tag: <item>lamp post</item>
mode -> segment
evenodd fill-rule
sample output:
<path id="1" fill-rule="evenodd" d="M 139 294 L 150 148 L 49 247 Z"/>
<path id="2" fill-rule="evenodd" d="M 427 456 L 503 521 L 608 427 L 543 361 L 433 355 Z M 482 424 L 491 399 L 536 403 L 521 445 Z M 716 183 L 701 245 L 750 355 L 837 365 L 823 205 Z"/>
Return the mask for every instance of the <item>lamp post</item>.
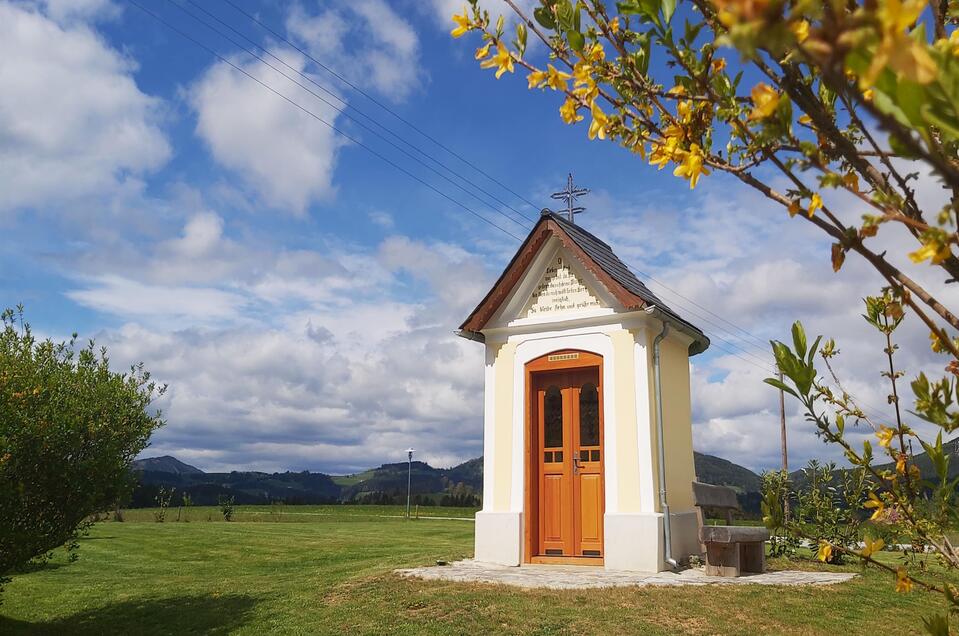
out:
<path id="1" fill-rule="evenodd" d="M 409 447 L 406 451 L 408 455 L 408 485 L 407 494 L 406 517 L 408 520 L 410 517 L 411 488 L 411 474 L 412 460 L 414 449 Z"/>

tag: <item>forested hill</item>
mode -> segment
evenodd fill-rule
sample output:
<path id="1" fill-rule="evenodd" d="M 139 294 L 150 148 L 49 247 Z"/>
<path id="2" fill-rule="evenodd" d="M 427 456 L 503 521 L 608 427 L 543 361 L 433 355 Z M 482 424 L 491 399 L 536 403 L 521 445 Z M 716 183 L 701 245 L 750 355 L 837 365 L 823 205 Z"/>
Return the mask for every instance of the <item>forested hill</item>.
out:
<path id="1" fill-rule="evenodd" d="M 310 472 L 267 473 L 252 471 L 235 471 L 227 473 L 207 473 L 169 456 L 137 460 L 133 466 L 140 479 L 131 504 L 138 507 L 155 505 L 159 488 L 176 489 L 173 504 L 181 502 L 183 493 L 188 493 L 194 505 L 214 505 L 221 496 L 232 496 L 238 504 L 263 504 L 275 501 L 316 504 L 344 502 L 361 503 L 405 503 L 408 465 L 404 462 L 387 464 L 352 475 L 336 476 Z M 447 469 L 438 469 L 420 461 L 413 462 L 411 480 L 415 503 L 429 504 L 479 506 L 482 491 L 483 471 L 483 458 L 476 458 Z M 758 509 L 759 477 L 748 469 L 718 457 L 695 453 L 697 477 L 703 482 L 729 486 L 736 490 L 746 510 Z"/>
<path id="2" fill-rule="evenodd" d="M 136 460 L 133 466 L 139 480 L 131 502 L 134 507 L 154 506 L 160 489 L 176 489 L 172 504 L 180 503 L 185 492 L 194 505 L 215 505 L 221 496 L 233 497 L 236 504 L 262 504 L 276 502 L 295 504 L 321 504 L 342 502 L 380 504 L 405 503 L 408 466 L 406 462 L 383 465 L 354 475 L 336 476 L 305 471 L 299 472 L 267 473 L 254 471 L 234 471 L 227 473 L 208 473 L 168 456 Z M 479 506 L 482 487 L 482 458 L 477 458 L 447 469 L 437 469 L 417 460 L 412 463 L 411 480 L 414 503 L 444 505 Z"/>

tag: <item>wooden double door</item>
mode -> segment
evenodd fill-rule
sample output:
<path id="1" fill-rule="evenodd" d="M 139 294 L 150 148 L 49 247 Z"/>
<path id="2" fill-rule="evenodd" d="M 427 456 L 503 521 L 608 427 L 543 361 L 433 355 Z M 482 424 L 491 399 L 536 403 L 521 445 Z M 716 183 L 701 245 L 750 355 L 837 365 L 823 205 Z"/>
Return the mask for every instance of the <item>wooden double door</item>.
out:
<path id="1" fill-rule="evenodd" d="M 533 512 L 536 536 L 531 538 L 532 561 L 551 561 L 557 559 L 586 562 L 603 557 L 603 516 L 604 512 L 602 398 L 599 366 L 541 371 L 531 374 L 531 433 L 535 470 L 531 470 L 534 502 L 529 502 Z"/>

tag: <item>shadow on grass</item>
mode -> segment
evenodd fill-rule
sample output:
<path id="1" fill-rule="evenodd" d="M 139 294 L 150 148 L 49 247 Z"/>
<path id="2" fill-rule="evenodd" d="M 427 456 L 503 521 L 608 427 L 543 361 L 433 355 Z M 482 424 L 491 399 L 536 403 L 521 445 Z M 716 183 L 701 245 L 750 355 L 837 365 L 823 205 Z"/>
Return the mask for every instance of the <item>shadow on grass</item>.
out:
<path id="1" fill-rule="evenodd" d="M 154 599 L 136 599 L 107 605 L 48 622 L 30 623 L 0 616 L 0 634 L 8 635 L 29 634 L 75 634 L 79 635 L 122 634 L 226 634 L 246 623 L 256 601 L 253 597 L 242 595 L 228 595 L 220 597 L 204 596 L 191 596 Z"/>

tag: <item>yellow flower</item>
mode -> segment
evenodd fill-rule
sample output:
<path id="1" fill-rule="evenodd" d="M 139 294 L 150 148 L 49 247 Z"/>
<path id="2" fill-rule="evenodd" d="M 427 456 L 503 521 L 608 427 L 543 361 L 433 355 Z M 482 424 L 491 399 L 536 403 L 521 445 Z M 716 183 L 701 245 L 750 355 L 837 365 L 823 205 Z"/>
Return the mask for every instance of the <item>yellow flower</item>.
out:
<path id="1" fill-rule="evenodd" d="M 474 56 L 476 60 L 481 60 L 485 58 L 489 55 L 490 48 L 493 42 L 491 41 L 479 48 L 477 48 Z"/>
<path id="2" fill-rule="evenodd" d="M 906 468 L 906 455 L 903 453 L 899 453 L 896 464 L 896 472 L 899 474 L 905 474 Z"/>
<path id="3" fill-rule="evenodd" d="M 799 123 L 807 125 L 811 125 L 812 124 L 812 120 L 810 116 L 806 114 L 802 114 L 798 119 Z"/>
<path id="4" fill-rule="evenodd" d="M 609 25 L 611 30 L 613 34 L 618 34 L 620 30 L 620 20 L 618 16 L 610 21 Z"/>
<path id="5" fill-rule="evenodd" d="M 546 82 L 548 75 L 546 71 L 537 70 L 532 72 L 528 75 L 528 88 L 531 89 L 541 87 Z"/>
<path id="6" fill-rule="evenodd" d="M 800 212 L 801 208 L 800 204 L 798 200 L 792 200 L 789 204 L 787 210 L 790 216 L 793 217 Z"/>
<path id="7" fill-rule="evenodd" d="M 654 143 L 652 151 L 650 155 L 650 165 L 657 166 L 660 170 L 668 164 L 676 155 L 679 142 L 679 137 L 668 136 L 664 143 Z"/>
<path id="8" fill-rule="evenodd" d="M 926 50 L 926 44 L 915 40 L 907 33 L 917 21 L 926 6 L 925 0 L 886 0 L 878 5 L 877 14 L 881 26 L 880 43 L 872 57 L 872 64 L 860 81 L 860 87 L 864 89 L 873 84 L 886 66 L 897 73 L 921 84 L 928 84 L 934 80 L 938 70 L 935 62 Z"/>
<path id="9" fill-rule="evenodd" d="M 480 65 L 481 68 L 492 68 L 496 66 L 497 70 L 494 76 L 498 79 L 506 72 L 514 73 L 514 60 L 512 54 L 502 43 L 497 43 L 497 53 L 488 59 L 483 61 Z"/>
<path id="10" fill-rule="evenodd" d="M 952 55 L 959 58 L 959 29 L 955 29 L 951 34 L 948 41 L 952 48 Z"/>
<path id="11" fill-rule="evenodd" d="M 911 592 L 913 584 L 904 567 L 900 566 L 897 569 L 896 592 L 903 593 Z"/>
<path id="12" fill-rule="evenodd" d="M 588 131 L 588 136 L 591 141 L 598 136 L 601 140 L 606 138 L 606 128 L 609 122 L 608 118 L 595 101 L 591 105 L 590 111 L 593 118 Z"/>
<path id="13" fill-rule="evenodd" d="M 828 562 L 832 555 L 832 546 L 827 542 L 821 539 L 819 546 L 817 554 L 817 559 L 823 562 Z"/>
<path id="14" fill-rule="evenodd" d="M 640 155 L 641 159 L 646 160 L 646 150 L 644 140 L 643 138 L 637 135 L 636 139 L 626 146 L 633 152 Z"/>
<path id="15" fill-rule="evenodd" d="M 566 83 L 572 76 L 567 73 L 559 71 L 549 63 L 548 68 L 548 76 L 547 85 L 554 90 L 561 90 L 565 91 L 567 87 Z"/>
<path id="16" fill-rule="evenodd" d="M 683 177 L 689 179 L 690 185 L 690 189 L 694 189 L 701 174 L 709 175 L 710 171 L 703 166 L 703 162 L 704 156 L 700 147 L 696 144 L 692 144 L 689 151 L 686 153 L 682 163 L 674 170 L 674 176 Z"/>
<path id="17" fill-rule="evenodd" d="M 805 42 L 809 35 L 809 22 L 804 19 L 802 21 L 791 23 L 790 28 L 799 43 Z"/>
<path id="18" fill-rule="evenodd" d="M 592 73 L 593 67 L 585 61 L 578 61 L 573 68 L 573 76 L 575 79 L 575 84 L 576 86 L 593 84 Z"/>
<path id="19" fill-rule="evenodd" d="M 883 548 L 885 544 L 883 539 L 881 538 L 873 540 L 867 538 L 864 542 L 864 547 L 861 553 L 862 556 L 869 557 Z"/>
<path id="20" fill-rule="evenodd" d="M 594 63 L 605 60 L 605 53 L 603 47 L 599 42 L 594 42 L 587 50 L 585 54 L 585 59 L 592 63 Z"/>
<path id="21" fill-rule="evenodd" d="M 465 6 L 462 15 L 454 14 L 452 17 L 452 21 L 457 25 L 450 33 L 453 38 L 458 38 L 468 32 L 472 27 L 469 17 L 467 15 L 468 10 Z"/>
<path id="22" fill-rule="evenodd" d="M 920 263 L 927 259 L 931 259 L 933 264 L 939 264 L 951 256 L 951 250 L 949 245 L 940 243 L 938 240 L 932 240 L 924 245 L 920 249 L 908 254 L 909 258 L 916 263 Z"/>
<path id="23" fill-rule="evenodd" d="M 779 104 L 781 98 L 780 94 L 767 84 L 763 83 L 759 83 L 751 90 L 751 98 L 754 104 L 754 108 L 748 117 L 751 121 L 764 119 L 770 117 L 776 110 Z"/>
<path id="24" fill-rule="evenodd" d="M 880 445 L 885 448 L 889 447 L 895 435 L 895 430 L 891 428 L 883 426 L 880 426 L 880 430 L 876 434 L 879 440 Z"/>
<path id="25" fill-rule="evenodd" d="M 931 341 L 930 345 L 933 352 L 940 353 L 945 350 L 944 349 L 940 335 L 933 331 L 930 331 L 929 337 Z"/>
<path id="26" fill-rule="evenodd" d="M 711 68 L 714 73 L 721 72 L 726 66 L 726 58 L 714 58 L 711 63 Z"/>
<path id="27" fill-rule="evenodd" d="M 858 175 L 853 172 L 849 172 L 843 176 L 843 182 L 846 187 L 855 192 L 859 192 L 859 180 Z"/>
<path id="28" fill-rule="evenodd" d="M 809 205 L 807 209 L 807 213 L 810 218 L 814 216 L 815 212 L 823 207 L 823 203 L 819 193 L 813 194 Z"/>
<path id="29" fill-rule="evenodd" d="M 875 509 L 869 520 L 876 520 L 881 516 L 885 508 L 885 504 L 874 492 L 870 492 L 867 501 L 863 504 L 866 509 L 870 508 Z"/>
<path id="30" fill-rule="evenodd" d="M 579 105 L 575 99 L 569 96 L 559 109 L 561 117 L 566 124 L 572 124 L 584 119 L 583 115 L 578 113 L 578 107 Z"/>

